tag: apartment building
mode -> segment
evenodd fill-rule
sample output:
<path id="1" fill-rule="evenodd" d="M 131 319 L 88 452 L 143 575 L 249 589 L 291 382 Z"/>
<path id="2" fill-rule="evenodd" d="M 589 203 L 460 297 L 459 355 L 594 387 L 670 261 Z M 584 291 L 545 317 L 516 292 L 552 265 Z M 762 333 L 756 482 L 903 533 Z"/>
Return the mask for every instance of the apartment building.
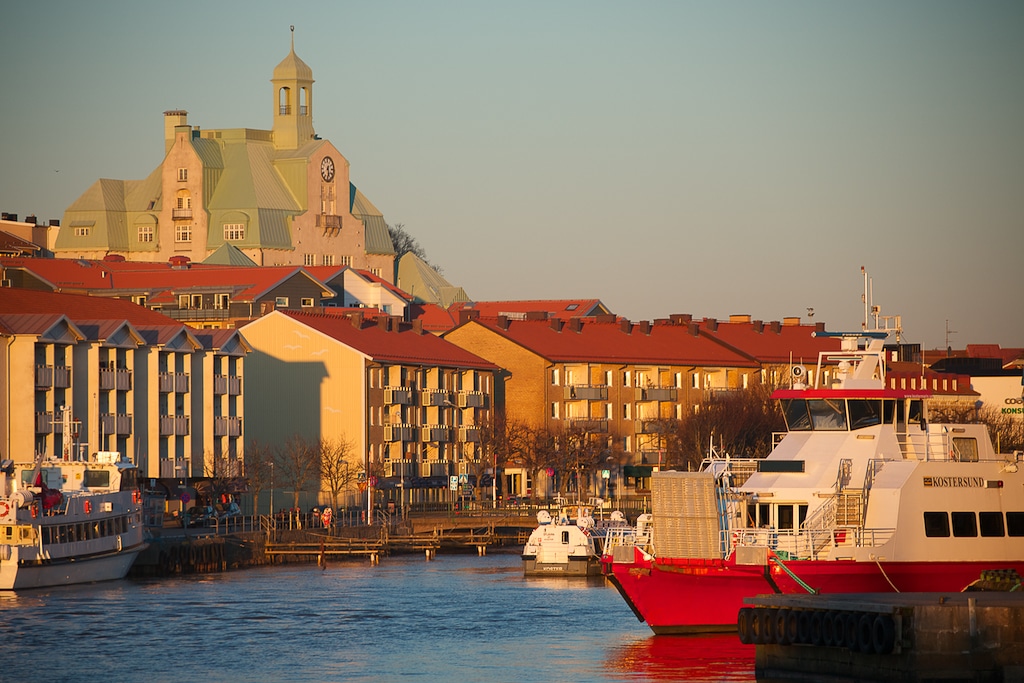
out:
<path id="1" fill-rule="evenodd" d="M 402 480 L 422 496 L 436 495 L 452 476 L 477 476 L 488 468 L 479 433 L 493 411 L 496 365 L 423 330 L 422 325 L 392 316 L 326 309 L 321 313 L 277 310 L 243 327 L 242 332 L 253 350 L 246 360 L 248 380 L 245 414 L 248 436 L 259 443 L 281 447 L 294 434 L 309 440 L 345 440 L 352 444 L 363 471 L 378 479 L 378 486 L 392 486 Z"/>
<path id="2" fill-rule="evenodd" d="M 39 453 L 62 457 L 76 457 L 96 451 L 120 451 L 132 459 L 146 477 L 173 479 L 208 475 L 212 457 L 221 457 L 240 470 L 245 439 L 242 427 L 241 377 L 248 348 L 236 330 L 200 337 L 196 330 L 133 303 L 117 299 L 6 288 L 0 298 L 0 338 L 6 347 L 0 365 L 5 392 L 0 399 L 0 447 L 6 457 L 29 462 Z"/>

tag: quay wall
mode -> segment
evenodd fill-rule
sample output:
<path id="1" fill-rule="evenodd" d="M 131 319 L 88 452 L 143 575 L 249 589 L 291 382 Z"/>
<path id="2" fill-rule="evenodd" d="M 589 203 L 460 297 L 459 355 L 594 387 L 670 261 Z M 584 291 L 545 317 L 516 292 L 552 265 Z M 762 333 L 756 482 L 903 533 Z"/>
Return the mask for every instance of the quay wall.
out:
<path id="1" fill-rule="evenodd" d="M 756 642 L 755 671 L 759 680 L 814 681 L 863 681 L 927 683 L 937 682 L 1000 683 L 1007 681 L 1024 681 L 1024 594 L 1019 592 L 973 591 L 953 594 L 912 593 L 908 594 L 762 596 L 744 601 L 749 606 L 778 611 L 816 611 L 826 614 L 882 615 L 896 623 L 895 646 L 885 655 L 860 646 L 853 636 L 839 644 L 812 644 L 795 636 L 791 644 L 780 644 L 786 637 L 772 637 L 773 642 Z"/>

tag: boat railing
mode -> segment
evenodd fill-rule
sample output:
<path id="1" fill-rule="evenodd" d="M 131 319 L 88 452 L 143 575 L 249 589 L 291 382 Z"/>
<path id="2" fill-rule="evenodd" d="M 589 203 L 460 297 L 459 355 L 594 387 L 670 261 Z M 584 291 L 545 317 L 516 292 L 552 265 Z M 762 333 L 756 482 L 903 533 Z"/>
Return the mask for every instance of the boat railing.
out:
<path id="1" fill-rule="evenodd" d="M 723 532 L 723 542 L 729 546 L 731 552 L 738 546 L 753 546 L 766 547 L 783 559 L 822 559 L 845 547 L 879 547 L 890 541 L 895 532 L 894 528 L 833 527 L 796 530 L 784 530 L 768 528 L 753 528 L 737 529 Z"/>
<path id="2" fill-rule="evenodd" d="M 648 526 L 643 533 L 638 533 L 636 527 L 622 527 L 612 528 L 608 530 L 604 540 L 604 552 L 607 554 L 614 554 L 614 549 L 618 547 L 623 547 L 627 548 L 638 547 L 645 549 L 650 545 L 651 539 L 650 531 Z"/>

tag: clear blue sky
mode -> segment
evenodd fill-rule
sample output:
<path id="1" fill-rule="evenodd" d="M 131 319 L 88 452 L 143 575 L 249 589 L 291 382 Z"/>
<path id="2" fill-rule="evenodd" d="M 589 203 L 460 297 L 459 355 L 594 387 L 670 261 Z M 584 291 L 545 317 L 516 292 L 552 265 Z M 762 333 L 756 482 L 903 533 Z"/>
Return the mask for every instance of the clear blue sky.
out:
<path id="1" fill-rule="evenodd" d="M 55 219 L 98 178 L 142 179 L 163 160 L 163 111 L 185 108 L 191 124 L 205 128 L 272 127 L 271 70 L 289 52 L 289 25 L 295 25 L 296 53 L 314 70 L 314 127 L 350 160 L 353 181 L 393 223 L 403 223 L 450 280 L 478 299 L 599 297 L 615 312 L 639 321 L 681 313 L 722 318 L 740 312 L 765 320 L 814 312 L 831 329 L 858 328 L 862 317 L 860 266 L 867 267 L 883 314 L 902 314 L 905 339 L 932 348 L 945 346 L 947 318 L 953 347 L 980 342 L 1024 347 L 1024 2 L 918 0 L 838 2 L 644 2 L 566 1 L 472 2 L 182 2 L 5 0 L 0 6 L 0 151 L 0 210 Z"/>

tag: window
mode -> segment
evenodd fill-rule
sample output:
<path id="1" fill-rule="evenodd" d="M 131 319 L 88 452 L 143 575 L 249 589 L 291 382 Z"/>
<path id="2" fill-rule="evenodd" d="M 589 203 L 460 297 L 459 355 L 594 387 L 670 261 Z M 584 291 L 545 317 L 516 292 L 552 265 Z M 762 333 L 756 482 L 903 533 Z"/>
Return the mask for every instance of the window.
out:
<path id="1" fill-rule="evenodd" d="M 340 265 L 347 267 L 351 267 L 352 263 L 351 262 L 351 257 L 349 256 L 342 256 L 340 259 Z"/>
<path id="2" fill-rule="evenodd" d="M 178 168 L 177 170 L 178 182 L 184 182 L 188 180 L 188 168 Z"/>
<path id="3" fill-rule="evenodd" d="M 376 277 L 382 277 L 382 270 L 379 268 L 371 268 L 370 270 L 371 274 L 375 276 Z"/>
<path id="4" fill-rule="evenodd" d="M 552 419 L 559 419 L 559 403 L 555 402 L 551 404 L 551 409 L 550 414 Z"/>
<path id="5" fill-rule="evenodd" d="M 699 373 L 695 372 L 692 376 L 692 388 L 696 389 L 700 389 L 700 380 Z"/>
<path id="6" fill-rule="evenodd" d="M 237 241 L 245 239 L 245 228 L 244 224 L 236 223 L 224 224 L 223 228 L 224 232 L 224 239 L 227 241 Z"/>
<path id="7" fill-rule="evenodd" d="M 86 237 L 90 235 L 91 229 L 89 226 L 80 226 L 75 228 L 75 232 L 74 233 L 76 237 Z"/>
<path id="8" fill-rule="evenodd" d="M 138 226 L 138 243 L 152 243 L 154 240 L 154 226 Z"/>
<path id="9" fill-rule="evenodd" d="M 953 537 L 974 537 L 978 536 L 977 521 L 974 511 L 969 512 L 951 512 Z"/>
<path id="10" fill-rule="evenodd" d="M 1013 537 L 1020 537 L 1024 536 L 1024 512 L 1006 512 L 1006 521 L 1007 535 Z"/>
<path id="11" fill-rule="evenodd" d="M 301 306 L 304 308 L 309 308 L 314 306 L 314 299 L 311 297 L 305 297 L 301 299 Z"/>
<path id="12" fill-rule="evenodd" d="M 191 295 L 191 308 L 195 309 L 199 309 L 203 308 L 202 301 L 202 295 Z"/>
<path id="13" fill-rule="evenodd" d="M 279 296 L 275 298 L 275 307 L 280 308 L 288 307 L 289 303 L 288 297 Z"/>
<path id="14" fill-rule="evenodd" d="M 332 254 L 324 254 L 322 258 L 322 265 L 327 266 L 334 266 L 335 260 L 335 256 Z"/>
<path id="15" fill-rule="evenodd" d="M 315 254 L 304 254 L 304 266 L 311 267 L 315 265 Z"/>
<path id="16" fill-rule="evenodd" d="M 214 295 L 214 308 L 219 309 L 227 309 L 229 306 L 229 295 L 222 293 Z"/>
<path id="17" fill-rule="evenodd" d="M 979 512 L 979 521 L 980 535 L 983 537 L 1004 537 L 1004 531 L 1003 516 L 1001 512 Z"/>
<path id="18" fill-rule="evenodd" d="M 622 417 L 627 420 L 631 418 L 631 404 L 626 402 L 623 406 L 623 412 Z"/>
<path id="19" fill-rule="evenodd" d="M 631 387 L 631 371 L 625 371 L 623 374 L 623 387 Z"/>
<path id="20" fill-rule="evenodd" d="M 613 372 L 609 370 L 610 371 L 605 371 L 605 385 L 611 387 L 613 384 Z"/>
<path id="21" fill-rule="evenodd" d="M 955 455 L 955 459 L 964 462 L 978 462 L 979 458 L 978 448 L 976 439 L 972 437 L 953 437 L 952 440 L 953 451 Z"/>
<path id="22" fill-rule="evenodd" d="M 191 241 L 192 237 L 191 225 L 177 225 L 175 228 L 175 243 L 186 243 Z"/>
<path id="23" fill-rule="evenodd" d="M 179 309 L 188 309 L 190 305 L 190 295 L 186 294 L 179 295 L 178 303 Z"/>
<path id="24" fill-rule="evenodd" d="M 949 520 L 946 512 L 924 512 L 924 524 L 926 537 L 948 537 L 950 534 Z"/>
<path id="25" fill-rule="evenodd" d="M 551 374 L 551 386 L 559 386 L 559 369 L 555 368 L 557 369 L 552 369 Z"/>
<path id="26" fill-rule="evenodd" d="M 143 295 L 140 295 L 132 297 L 133 302 L 140 306 L 145 307 L 147 302 L 147 296 Z"/>

